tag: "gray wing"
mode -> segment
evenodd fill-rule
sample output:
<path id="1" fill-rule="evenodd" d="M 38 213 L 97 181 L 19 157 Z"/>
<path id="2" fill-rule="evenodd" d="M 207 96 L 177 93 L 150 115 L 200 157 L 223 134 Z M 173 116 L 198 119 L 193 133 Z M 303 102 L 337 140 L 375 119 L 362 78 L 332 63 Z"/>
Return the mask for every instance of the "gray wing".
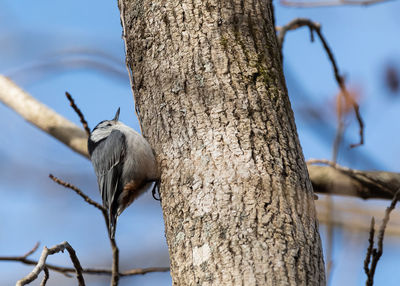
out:
<path id="1" fill-rule="evenodd" d="M 99 188 L 102 198 L 104 207 L 108 210 L 110 232 L 111 236 L 115 230 L 115 226 L 117 215 L 117 200 L 123 188 L 121 179 L 123 164 L 125 157 L 126 149 L 125 136 L 119 130 L 113 130 L 109 136 L 105 140 L 100 142 L 92 152 L 91 159 L 97 177 Z"/>

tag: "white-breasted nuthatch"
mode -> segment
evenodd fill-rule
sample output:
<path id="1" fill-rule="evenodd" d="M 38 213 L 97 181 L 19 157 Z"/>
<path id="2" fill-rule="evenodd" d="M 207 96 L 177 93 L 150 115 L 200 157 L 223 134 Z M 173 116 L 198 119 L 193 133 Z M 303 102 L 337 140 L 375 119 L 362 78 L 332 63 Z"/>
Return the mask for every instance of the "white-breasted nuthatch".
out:
<path id="1" fill-rule="evenodd" d="M 140 195 L 153 186 L 153 197 L 159 182 L 159 175 L 156 162 L 152 148 L 146 140 L 138 133 L 118 120 L 119 118 L 120 109 L 118 109 L 115 115 L 114 119 L 101 121 L 91 132 L 88 141 L 88 149 L 90 156 L 97 178 L 99 189 L 102 197 L 103 205 L 108 212 L 109 228 L 109 236 L 114 239 L 117 219 L 120 214 Z"/>

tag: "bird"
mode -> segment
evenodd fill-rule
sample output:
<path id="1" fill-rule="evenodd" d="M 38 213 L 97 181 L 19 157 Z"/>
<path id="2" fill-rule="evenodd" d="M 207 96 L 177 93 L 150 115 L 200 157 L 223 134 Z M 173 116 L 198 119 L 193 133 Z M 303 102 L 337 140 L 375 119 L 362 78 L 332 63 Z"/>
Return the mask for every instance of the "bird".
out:
<path id="1" fill-rule="evenodd" d="M 121 214 L 135 199 L 146 191 L 152 188 L 153 197 L 155 197 L 155 190 L 159 188 L 160 179 L 154 152 L 150 145 L 143 136 L 119 120 L 120 109 L 119 107 L 114 117 L 112 120 L 104 120 L 97 124 L 90 133 L 88 140 L 88 149 L 90 157 L 97 179 L 99 190 L 102 198 L 103 206 L 106 209 L 108 218 L 108 230 L 110 238 L 114 240 L 117 220 Z"/>

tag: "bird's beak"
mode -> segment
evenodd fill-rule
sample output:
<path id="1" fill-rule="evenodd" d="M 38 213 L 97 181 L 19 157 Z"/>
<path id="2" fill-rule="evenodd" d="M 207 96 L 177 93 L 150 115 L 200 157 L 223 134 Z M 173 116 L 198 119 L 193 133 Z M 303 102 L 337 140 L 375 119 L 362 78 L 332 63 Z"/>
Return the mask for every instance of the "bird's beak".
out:
<path id="1" fill-rule="evenodd" d="M 118 121 L 120 112 L 120 108 L 118 108 L 118 109 L 113 120 L 114 121 Z"/>

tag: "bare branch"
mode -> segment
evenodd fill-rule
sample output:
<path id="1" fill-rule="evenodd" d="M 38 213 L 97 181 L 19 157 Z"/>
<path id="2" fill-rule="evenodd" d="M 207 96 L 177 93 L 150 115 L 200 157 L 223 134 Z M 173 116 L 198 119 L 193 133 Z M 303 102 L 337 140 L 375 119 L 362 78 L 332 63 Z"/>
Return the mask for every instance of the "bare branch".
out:
<path id="1" fill-rule="evenodd" d="M 357 103 L 349 94 L 346 88 L 343 76 L 340 74 L 339 69 L 336 62 L 331 49 L 330 48 L 321 32 L 321 28 L 320 24 L 305 18 L 298 18 L 279 28 L 278 41 L 281 51 L 281 57 L 282 55 L 282 50 L 284 39 L 286 32 L 292 30 L 297 29 L 301 27 L 306 26 L 310 29 L 311 34 L 315 31 L 319 37 L 325 50 L 332 65 L 334 73 L 335 78 L 340 88 L 341 93 L 348 102 L 352 104 L 355 114 L 357 120 L 359 125 L 359 131 L 360 139 L 359 143 L 353 144 L 349 146 L 352 148 L 362 145 L 364 142 L 364 124 L 361 116 L 359 111 L 359 107 Z M 338 130 L 337 137 L 341 135 Z M 335 141 L 340 142 L 338 139 Z"/>
<path id="2" fill-rule="evenodd" d="M 305 1 L 293 1 L 281 0 L 280 3 L 281 5 L 289 7 L 302 8 L 316 8 L 320 7 L 339 6 L 351 5 L 362 6 L 368 6 L 382 3 L 391 1 L 393 0 L 357 0 L 359 1 L 349 0 L 317 1 L 311 1 L 313 2 Z"/>
<path id="3" fill-rule="evenodd" d="M 375 272 L 377 264 L 379 260 L 383 253 L 383 241 L 385 232 L 388 222 L 390 218 L 390 213 L 392 212 L 400 198 L 400 190 L 399 188 L 393 197 L 392 201 L 389 207 L 386 209 L 384 218 L 382 223 L 379 229 L 378 237 L 377 248 L 373 248 L 373 237 L 371 241 L 371 235 L 374 236 L 373 233 L 374 232 L 373 228 L 374 226 L 372 221 L 371 224 L 371 228 L 370 233 L 369 246 L 367 252 L 367 256 L 364 263 L 364 269 L 367 275 L 367 279 L 366 284 L 368 286 L 372 286 Z M 368 268 L 369 261 L 372 256 L 371 264 Z"/>
<path id="4" fill-rule="evenodd" d="M 120 277 L 130 276 L 137 275 L 141 275 L 154 272 L 165 272 L 169 271 L 169 267 L 151 267 L 147 268 L 138 268 L 132 269 L 118 273 Z M 19 262 L 28 265 L 36 265 L 39 261 L 29 259 L 22 256 L 11 256 L 7 257 L 3 256 L 4 257 L 0 257 L 0 261 Z M 70 267 L 64 267 L 46 263 L 45 266 L 49 269 L 67 276 L 70 276 L 69 273 L 74 273 L 76 268 Z M 109 269 L 85 268 L 82 268 L 82 273 L 86 274 L 95 275 L 111 275 L 112 271 Z"/>
<path id="5" fill-rule="evenodd" d="M 51 174 L 49 174 L 50 179 L 51 179 L 58 184 L 63 186 L 72 190 L 80 196 L 88 203 L 99 209 L 101 211 L 106 214 L 106 209 L 98 203 L 91 199 L 78 188 L 75 186 L 60 179 L 56 177 Z"/>
<path id="6" fill-rule="evenodd" d="M 82 273 L 82 268 L 79 260 L 74 249 L 66 242 L 64 243 L 66 243 L 66 247 L 65 247 L 69 253 L 71 260 L 76 270 L 77 278 L 79 285 L 84 285 L 84 279 Z"/>
<path id="7" fill-rule="evenodd" d="M 112 281 L 117 281 L 118 284 L 119 277 L 123 277 L 137 275 L 143 275 L 148 273 L 159 272 L 167 272 L 171 269 L 168 267 L 160 267 L 138 268 L 132 269 L 116 274 L 114 269 L 118 269 L 118 250 L 114 240 L 114 247 L 112 244 L 113 256 L 113 270 L 106 269 L 86 268 L 81 269 L 82 273 L 94 275 L 110 275 L 113 277 Z M 39 243 L 36 244 L 30 251 L 25 254 L 21 256 L 7 256 L 9 257 L 1 256 L 0 261 L 14 261 L 29 265 L 36 265 L 40 262 L 26 258 L 35 252 L 38 249 Z M 49 276 L 48 273 L 46 275 L 46 268 L 60 273 L 70 277 L 70 273 L 76 272 L 76 268 L 71 267 L 67 267 L 57 266 L 52 264 L 45 263 L 43 266 L 43 270 L 45 273 L 45 278 Z M 44 279 L 41 285 L 43 285 L 48 281 Z M 115 267 L 115 262 L 117 264 Z"/>
<path id="8" fill-rule="evenodd" d="M 83 127 L 86 132 L 87 136 L 90 136 L 90 129 L 87 122 L 84 117 L 84 116 L 81 111 L 75 103 L 75 102 L 70 93 L 66 92 L 65 93 L 65 94 L 70 103 L 71 108 L 72 107 L 79 117 Z"/>
<path id="9" fill-rule="evenodd" d="M 111 284 L 112 286 L 116 286 L 118 285 L 119 277 L 119 250 L 116 243 L 115 239 L 110 237 L 110 242 L 112 250 L 112 254 L 113 260 L 111 272 Z M 109 229 L 108 226 L 107 229 Z M 108 218 L 107 221 L 108 223 Z"/>
<path id="10" fill-rule="evenodd" d="M 58 178 L 57 178 L 51 174 L 48 176 L 55 182 L 61 185 L 74 191 L 85 200 L 85 201 L 99 209 L 102 213 L 108 230 L 109 230 L 109 222 L 108 218 L 107 211 L 104 207 L 99 204 L 91 199 L 78 188 L 77 187 Z M 109 232 L 110 246 L 111 244 L 113 263 L 112 261 L 111 280 L 111 286 L 118 286 L 119 276 L 119 250 L 116 243 L 115 239 L 112 239 Z"/>
<path id="11" fill-rule="evenodd" d="M 364 261 L 364 270 L 368 278 L 368 280 L 370 279 L 369 266 L 371 259 L 374 243 L 375 225 L 375 221 L 374 217 L 372 217 L 371 222 L 369 236 L 369 240 L 368 238 L 369 245 L 367 249 L 367 252 L 366 257 Z"/>
<path id="12" fill-rule="evenodd" d="M 112 257 L 111 278 L 111 286 L 117 286 L 119 281 L 120 274 L 119 273 L 119 250 L 115 240 L 115 238 L 111 238 L 111 235 L 109 225 L 109 215 L 108 217 L 106 209 L 103 213 L 103 215 L 106 225 L 106 227 L 108 231 L 108 236 L 110 241 L 110 245 L 112 250 Z"/>
<path id="13" fill-rule="evenodd" d="M 1 75 L 0 76 L 0 101 L 15 111 L 25 119 L 34 125 L 57 139 L 69 147 L 76 152 L 88 158 L 87 143 L 87 135 L 83 130 L 67 119 L 63 117 L 45 105 L 41 103 L 25 92 L 9 79 Z"/>
<path id="14" fill-rule="evenodd" d="M 49 278 L 49 271 L 47 267 L 45 266 L 43 269 L 44 275 L 43 279 L 40 285 L 41 286 L 45 286 Z"/>
<path id="15" fill-rule="evenodd" d="M 37 264 L 30 274 L 29 274 L 24 278 L 20 280 L 16 283 L 16 286 L 22 286 L 28 284 L 36 279 L 41 271 L 46 267 L 46 260 L 48 255 L 52 255 L 61 251 L 62 253 L 66 249 L 69 253 L 71 260 L 73 263 L 75 271 L 77 275 L 78 284 L 81 286 L 85 286 L 84 279 L 82 273 L 82 268 L 74 250 L 69 244 L 68 242 L 64 241 L 63 243 L 56 245 L 51 248 L 44 247 L 40 258 Z M 47 273 L 42 283 L 46 283 L 48 277 L 48 273 Z"/>
<path id="16" fill-rule="evenodd" d="M 126 271 L 122 272 L 119 274 L 121 277 L 126 276 L 139 275 L 143 275 L 148 273 L 157 272 L 167 272 L 171 269 L 168 267 L 150 267 L 148 268 L 143 268 L 133 269 Z"/>
<path id="17" fill-rule="evenodd" d="M 380 198 L 381 199 L 392 199 L 394 194 L 400 187 L 400 174 L 398 173 L 378 171 L 363 171 L 346 168 L 327 160 L 309 160 L 307 163 L 310 177 L 315 192 L 320 193 L 342 195 L 358 197 L 364 199 Z M 312 166 L 317 163 L 328 165 L 328 167 L 322 166 Z"/>
<path id="18" fill-rule="evenodd" d="M 40 244 L 41 243 L 37 242 L 32 249 L 22 256 L 24 258 L 26 258 L 33 254 L 38 248 Z"/>

